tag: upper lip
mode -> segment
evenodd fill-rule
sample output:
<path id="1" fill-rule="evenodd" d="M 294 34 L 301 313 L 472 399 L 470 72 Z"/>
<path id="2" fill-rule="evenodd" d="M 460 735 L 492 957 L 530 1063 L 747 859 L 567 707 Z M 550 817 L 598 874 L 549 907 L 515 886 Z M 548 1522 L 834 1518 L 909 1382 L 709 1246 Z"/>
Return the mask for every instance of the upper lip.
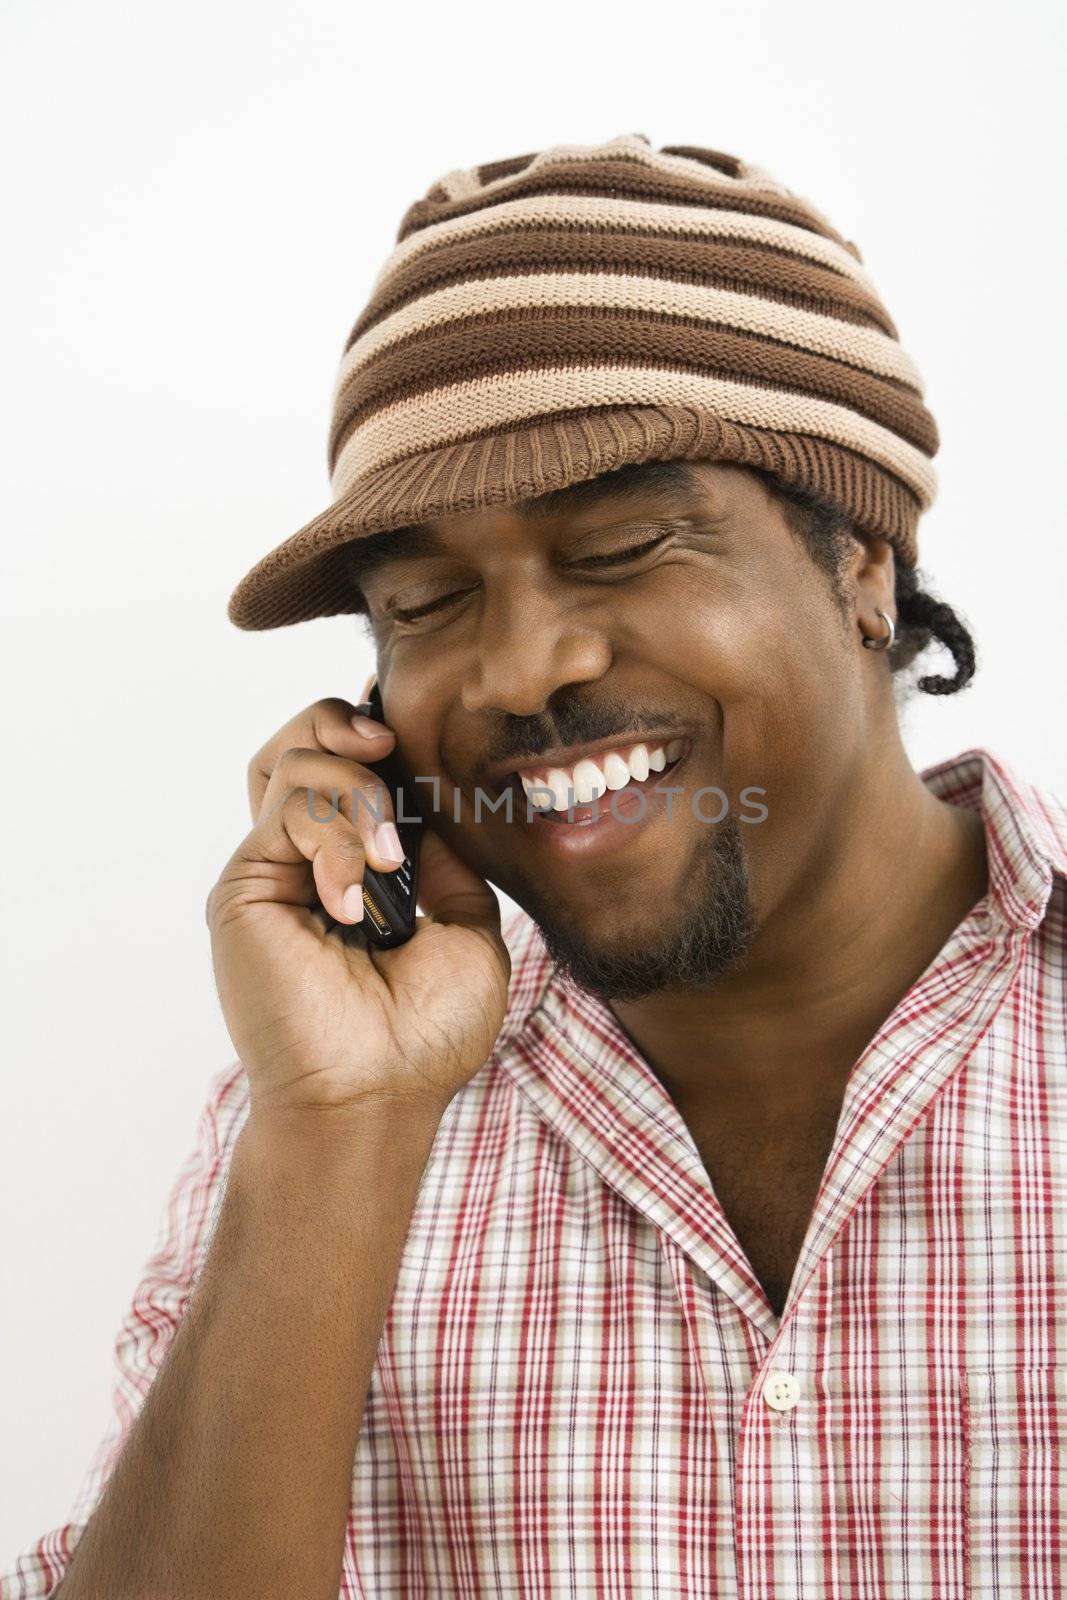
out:
<path id="1" fill-rule="evenodd" d="M 637 744 L 644 744 L 652 748 L 669 743 L 673 739 L 692 737 L 686 730 L 679 728 L 646 732 L 629 732 L 586 744 L 547 751 L 535 757 L 496 764 L 485 771 L 484 778 L 488 786 L 501 786 L 514 774 L 532 775 L 553 768 L 571 768 L 581 759 L 604 754 L 612 750 L 628 749 Z"/>

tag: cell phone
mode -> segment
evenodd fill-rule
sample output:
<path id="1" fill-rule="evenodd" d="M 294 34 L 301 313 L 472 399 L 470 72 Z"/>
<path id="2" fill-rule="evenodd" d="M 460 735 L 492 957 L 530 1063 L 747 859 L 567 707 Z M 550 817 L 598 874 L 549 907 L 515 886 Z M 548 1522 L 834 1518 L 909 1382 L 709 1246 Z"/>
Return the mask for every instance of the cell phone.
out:
<path id="1" fill-rule="evenodd" d="M 408 780 L 396 756 L 395 752 L 379 761 L 361 763 L 381 779 L 392 801 L 398 834 L 405 853 L 403 862 L 393 871 L 379 871 L 366 864 L 364 868 L 362 890 L 364 917 L 358 924 L 339 923 L 327 912 L 315 889 L 310 907 L 325 920 L 329 931 L 339 931 L 343 937 L 364 932 L 369 943 L 379 948 L 391 948 L 407 942 L 414 934 L 417 905 L 419 846 L 424 820 L 419 810 L 413 783 Z M 368 701 L 355 707 L 357 713 L 385 722 L 383 705 L 379 689 L 375 682 Z M 369 802 L 376 812 L 381 812 L 381 797 L 372 794 Z"/>

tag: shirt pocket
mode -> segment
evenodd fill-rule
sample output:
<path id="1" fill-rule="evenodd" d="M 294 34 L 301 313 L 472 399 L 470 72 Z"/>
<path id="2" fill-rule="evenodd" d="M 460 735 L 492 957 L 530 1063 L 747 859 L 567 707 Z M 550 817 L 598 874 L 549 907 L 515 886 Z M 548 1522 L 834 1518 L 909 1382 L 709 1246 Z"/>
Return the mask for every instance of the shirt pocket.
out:
<path id="1" fill-rule="evenodd" d="M 963 1375 L 962 1407 L 966 1438 L 966 1566 L 969 1596 L 1013 1600 L 1047 1600 L 1063 1584 L 1067 1549 L 1067 1470 L 1064 1463 L 1064 1447 L 1067 1442 L 1067 1365 L 1050 1365 L 1009 1368 L 968 1368 Z"/>

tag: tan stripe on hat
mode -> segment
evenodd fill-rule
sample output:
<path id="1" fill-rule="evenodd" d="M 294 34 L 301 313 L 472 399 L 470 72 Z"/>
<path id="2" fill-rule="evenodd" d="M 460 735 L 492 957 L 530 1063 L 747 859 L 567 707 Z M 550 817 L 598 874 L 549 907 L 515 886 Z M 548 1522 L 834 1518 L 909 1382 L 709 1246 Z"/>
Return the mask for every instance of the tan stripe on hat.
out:
<path id="1" fill-rule="evenodd" d="M 935 478 L 927 456 L 893 433 L 847 408 L 781 389 L 757 387 L 693 373 L 635 367 L 576 367 L 507 373 L 421 392 L 374 414 L 351 435 L 338 459 L 332 488 L 338 498 L 349 492 L 362 475 L 412 452 L 427 451 L 462 438 L 475 439 L 491 431 L 510 432 L 516 424 L 535 417 L 613 408 L 621 406 L 709 409 L 725 419 L 772 431 L 808 434 L 864 454 L 905 482 L 924 507 L 934 498 Z"/>
<path id="2" fill-rule="evenodd" d="M 492 208 L 426 225 L 421 232 L 405 237 L 384 264 L 374 285 L 375 293 L 413 259 L 453 241 L 545 227 L 613 236 L 646 235 L 745 242 L 827 267 L 868 288 L 876 298 L 875 288 L 862 264 L 840 244 L 796 225 L 764 216 L 725 209 L 711 210 L 702 205 L 657 204 L 616 197 L 547 194 L 517 201 L 502 200 Z"/>
<path id="3" fill-rule="evenodd" d="M 502 310 L 550 311 L 561 306 L 617 310 L 649 317 L 674 317 L 748 332 L 835 358 L 858 369 L 895 379 L 922 393 L 921 379 L 912 361 L 896 341 L 875 330 L 862 328 L 836 317 L 801 310 L 764 298 L 704 285 L 592 272 L 580 274 L 545 274 L 466 281 L 426 295 L 396 311 L 357 340 L 344 357 L 335 396 L 342 398 L 348 378 L 387 346 L 433 328 L 444 328 L 449 322 Z"/>

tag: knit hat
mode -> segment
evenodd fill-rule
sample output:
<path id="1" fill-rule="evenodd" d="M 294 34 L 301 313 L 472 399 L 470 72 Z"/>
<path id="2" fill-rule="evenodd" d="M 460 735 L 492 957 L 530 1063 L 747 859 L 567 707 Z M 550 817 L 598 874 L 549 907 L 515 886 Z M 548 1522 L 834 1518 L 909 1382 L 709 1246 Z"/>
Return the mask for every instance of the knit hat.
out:
<path id="1" fill-rule="evenodd" d="M 230 596 L 229 617 L 239 628 L 257 630 L 365 608 L 348 572 L 348 541 L 458 512 L 521 500 L 653 458 L 717 460 L 765 469 L 842 507 L 857 530 L 886 537 L 903 563 L 916 562 L 916 521 L 935 495 L 936 423 L 922 402 L 922 382 L 853 245 L 817 211 L 762 169 L 716 151 L 676 145 L 654 150 L 645 136 L 631 133 L 598 146 L 561 146 L 447 174 L 406 211 L 393 249 L 345 346 L 335 389 L 328 452 L 332 504 L 256 564 Z"/>

